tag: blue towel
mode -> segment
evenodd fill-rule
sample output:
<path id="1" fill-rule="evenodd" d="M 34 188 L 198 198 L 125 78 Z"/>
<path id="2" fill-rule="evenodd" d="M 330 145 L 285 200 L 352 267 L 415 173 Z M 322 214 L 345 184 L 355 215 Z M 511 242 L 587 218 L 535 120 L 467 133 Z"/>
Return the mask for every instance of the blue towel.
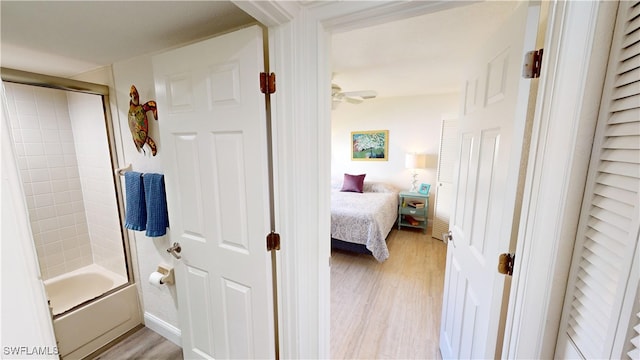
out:
<path id="1" fill-rule="evenodd" d="M 142 174 L 137 172 L 129 171 L 124 174 L 125 178 L 126 192 L 126 209 L 125 228 L 133 230 L 145 230 L 147 220 L 147 216 L 145 200 L 145 191 L 144 191 Z"/>
<path id="2" fill-rule="evenodd" d="M 169 225 L 168 218 L 166 198 L 164 178 L 163 174 L 147 173 L 143 176 L 144 187 L 146 202 L 146 211 L 147 215 L 146 228 L 146 236 L 151 237 L 158 237 L 166 234 L 166 229 Z"/>

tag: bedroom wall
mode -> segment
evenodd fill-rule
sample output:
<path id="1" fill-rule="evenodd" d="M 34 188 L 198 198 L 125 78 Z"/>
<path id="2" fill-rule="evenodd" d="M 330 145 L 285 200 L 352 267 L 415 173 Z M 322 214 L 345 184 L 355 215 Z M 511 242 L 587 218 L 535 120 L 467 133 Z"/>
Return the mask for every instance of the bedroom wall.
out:
<path id="1" fill-rule="evenodd" d="M 429 218 L 432 219 L 436 188 L 436 171 L 441 123 L 442 118 L 456 118 L 459 110 L 459 93 L 452 94 L 430 95 L 372 99 L 356 105 L 345 103 L 340 104 L 332 112 L 332 157 L 331 162 L 332 180 L 341 182 L 344 173 L 357 174 L 367 173 L 365 180 L 389 182 L 402 190 L 409 190 L 411 185 L 411 171 L 405 168 L 405 153 L 412 152 L 427 154 L 428 161 L 427 169 L 418 170 L 417 183 L 431 183 Z M 389 130 L 389 161 L 351 161 L 351 132 L 362 130 Z"/>

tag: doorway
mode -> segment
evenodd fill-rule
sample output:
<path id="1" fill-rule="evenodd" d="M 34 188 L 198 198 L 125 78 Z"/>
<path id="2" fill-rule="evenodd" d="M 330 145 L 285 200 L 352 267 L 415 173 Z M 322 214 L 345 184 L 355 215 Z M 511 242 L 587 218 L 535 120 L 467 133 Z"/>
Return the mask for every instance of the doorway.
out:
<path id="1" fill-rule="evenodd" d="M 332 357 L 348 356 L 382 357 L 400 353 L 404 357 L 432 357 L 439 353 L 438 346 L 439 321 L 441 313 L 443 276 L 439 279 L 438 272 L 444 273 L 444 260 L 440 261 L 436 251 L 446 252 L 446 245 L 431 237 L 431 223 L 434 212 L 433 206 L 436 193 L 436 171 L 442 118 L 457 118 L 462 81 L 457 76 L 463 72 L 468 56 L 494 31 L 494 27 L 473 25 L 484 12 L 497 20 L 493 24 L 497 27 L 515 8 L 514 3 L 480 3 L 344 32 L 337 32 L 332 35 L 332 88 L 339 88 L 347 94 L 375 91 L 379 94 L 375 97 L 335 103 L 331 112 L 331 166 L 332 190 L 341 182 L 343 173 L 366 174 L 365 181 L 382 182 L 393 185 L 400 190 L 408 190 L 411 184 L 411 170 L 405 167 L 405 154 L 419 153 L 433 159 L 418 171 L 418 183 L 432 184 L 428 215 L 429 229 L 424 237 L 405 229 L 391 231 L 387 239 L 390 255 L 389 260 L 378 264 L 372 257 L 352 256 L 334 252 L 331 271 Z M 348 298 L 356 298 L 355 282 L 349 282 L 349 272 L 363 280 L 366 274 L 374 273 L 381 279 L 395 279 L 397 287 L 401 287 L 401 280 L 416 281 L 414 293 L 389 292 L 385 296 L 394 307 L 407 308 L 418 302 L 417 310 L 414 317 L 406 320 L 398 312 L 395 320 L 404 323 L 394 325 L 394 317 L 388 317 L 390 310 L 358 317 L 360 324 L 348 325 L 345 316 L 335 316 L 335 312 L 354 313 L 343 310 Z M 351 131 L 389 130 L 389 153 L 387 162 L 352 161 L 350 156 L 351 146 L 349 139 Z M 422 339 L 419 345 L 407 343 L 392 349 L 384 344 L 395 335 L 373 328 L 377 326 L 388 329 L 421 328 L 411 332 Z M 418 246 L 427 246 L 431 251 L 423 255 L 423 262 L 406 260 L 402 267 L 395 267 L 393 259 L 405 256 L 405 252 L 421 252 L 403 243 L 412 241 Z M 375 304 L 386 290 L 381 287 L 376 291 L 362 284 L 362 291 L 369 291 L 370 301 L 362 300 L 366 307 Z M 379 353 L 359 352 L 356 348 L 367 342 L 373 348 L 378 348 Z M 352 335 L 351 348 L 341 344 Z M 380 47 L 388 50 L 378 56 L 372 56 Z M 344 332 L 362 332 L 355 336 Z M 370 341 L 372 334 L 379 337 L 374 341 Z M 436 323 L 435 330 L 429 330 L 432 323 Z M 431 349 L 425 349 L 425 344 L 431 344 Z M 407 263 L 416 266 L 409 270 Z M 423 316 L 430 320 L 421 323 Z M 435 262 L 442 266 L 433 268 Z"/>

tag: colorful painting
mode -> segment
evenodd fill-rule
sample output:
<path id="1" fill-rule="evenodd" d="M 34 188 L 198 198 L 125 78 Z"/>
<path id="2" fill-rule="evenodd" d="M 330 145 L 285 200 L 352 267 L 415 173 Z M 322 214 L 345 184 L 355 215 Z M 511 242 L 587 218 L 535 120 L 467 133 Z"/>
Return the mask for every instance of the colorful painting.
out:
<path id="1" fill-rule="evenodd" d="M 352 147 L 352 160 L 365 161 L 388 161 L 388 130 L 376 130 L 372 131 L 356 131 L 351 133 Z"/>

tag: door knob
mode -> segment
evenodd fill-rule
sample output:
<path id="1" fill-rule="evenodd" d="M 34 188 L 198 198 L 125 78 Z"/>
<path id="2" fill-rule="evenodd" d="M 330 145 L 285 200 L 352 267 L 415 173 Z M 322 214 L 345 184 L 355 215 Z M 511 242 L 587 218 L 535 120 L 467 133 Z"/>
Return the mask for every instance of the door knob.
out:
<path id="1" fill-rule="evenodd" d="M 454 248 L 455 248 L 455 243 L 453 237 L 452 231 L 448 231 L 447 233 L 443 233 L 442 235 L 444 240 L 447 242 L 451 243 Z"/>
<path id="2" fill-rule="evenodd" d="M 181 255 L 178 254 L 181 252 L 181 247 L 179 243 L 178 242 L 174 242 L 172 246 L 166 249 L 166 251 L 172 255 L 177 259 L 181 259 Z"/>

